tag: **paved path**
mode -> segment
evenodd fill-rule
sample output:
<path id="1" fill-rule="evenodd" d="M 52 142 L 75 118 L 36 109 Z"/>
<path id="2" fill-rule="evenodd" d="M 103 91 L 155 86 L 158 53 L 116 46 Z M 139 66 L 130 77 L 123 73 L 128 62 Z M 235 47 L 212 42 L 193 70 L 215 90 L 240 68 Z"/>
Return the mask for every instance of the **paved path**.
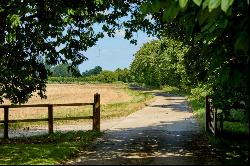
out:
<path id="1" fill-rule="evenodd" d="M 86 151 L 80 154 L 80 157 L 67 162 L 67 164 L 94 165 L 96 164 L 101 165 L 216 165 L 221 164 L 212 152 L 211 148 L 201 130 L 196 119 L 194 117 L 188 106 L 187 102 L 184 97 L 180 97 L 164 93 L 156 93 L 155 101 L 149 106 L 128 116 L 116 125 L 107 130 L 103 137 L 95 141 L 93 145 Z"/>

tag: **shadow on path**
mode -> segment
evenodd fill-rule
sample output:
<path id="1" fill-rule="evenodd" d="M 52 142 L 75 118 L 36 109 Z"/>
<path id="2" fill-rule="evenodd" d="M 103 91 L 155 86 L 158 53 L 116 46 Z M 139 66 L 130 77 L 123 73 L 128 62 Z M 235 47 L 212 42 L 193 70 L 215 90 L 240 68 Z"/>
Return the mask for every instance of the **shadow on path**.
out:
<path id="1" fill-rule="evenodd" d="M 93 145 L 89 147 L 87 151 L 79 156 L 78 160 L 69 162 L 68 164 L 93 165 L 97 164 L 100 165 L 147 165 L 185 165 L 216 165 L 220 164 L 213 150 L 209 144 L 207 138 L 199 131 L 168 131 L 168 128 L 182 124 L 184 120 L 182 121 L 173 121 L 159 122 L 161 124 L 144 127 L 130 128 L 114 131 L 108 131 L 105 136 L 97 140 Z"/>
<path id="2" fill-rule="evenodd" d="M 67 164 L 94 165 L 170 165 L 220 165 L 221 163 L 216 156 L 213 148 L 209 144 L 207 139 L 201 130 L 196 119 L 190 111 L 187 102 L 185 98 L 170 94 L 159 92 L 150 92 L 155 94 L 156 100 L 149 106 L 128 116 L 116 126 L 107 131 L 103 137 L 98 139 L 84 152 L 78 155 L 78 157 L 67 162 Z"/>

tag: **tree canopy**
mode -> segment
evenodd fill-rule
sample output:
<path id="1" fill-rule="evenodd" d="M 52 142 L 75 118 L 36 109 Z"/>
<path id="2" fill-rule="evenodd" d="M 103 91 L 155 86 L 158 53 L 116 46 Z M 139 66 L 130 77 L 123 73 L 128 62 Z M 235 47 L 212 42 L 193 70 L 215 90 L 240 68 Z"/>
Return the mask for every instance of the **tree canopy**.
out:
<path id="1" fill-rule="evenodd" d="M 248 111 L 249 107 L 249 24 L 249 1 L 245 0 L 241 1 L 233 0 L 192 0 L 194 1 L 182 0 L 176 1 L 152 0 L 142 4 L 140 7 L 143 16 L 151 15 L 155 25 L 154 29 L 159 36 L 167 36 L 173 39 L 182 41 L 191 47 L 184 57 L 184 64 L 189 78 L 193 83 L 195 85 L 202 83 L 209 85 L 213 90 L 211 94 L 214 100 L 214 104 L 218 107 L 224 109 L 228 106 L 233 106 L 235 103 L 242 104 Z"/>
<path id="2" fill-rule="evenodd" d="M 109 1 L 95 0 L 87 1 L 77 0 L 73 2 L 70 0 L 54 0 L 48 1 L 34 0 L 12 1 L 0 0 L 0 103 L 4 98 L 9 99 L 14 103 L 25 103 L 32 96 L 32 92 L 37 91 L 41 97 L 45 97 L 46 85 L 46 81 L 48 76 L 48 72 L 43 63 L 43 59 L 47 65 L 56 65 L 59 63 L 70 63 L 72 67 L 80 64 L 87 59 L 81 52 L 86 50 L 94 45 L 101 38 L 106 34 L 112 38 L 116 30 L 122 27 L 126 30 L 125 38 L 130 39 L 132 36 L 132 29 L 127 27 L 123 22 L 119 22 L 119 19 L 136 10 L 135 6 L 141 3 L 135 0 L 129 0 L 125 1 L 121 0 Z M 93 26 L 98 25 L 102 26 L 100 30 L 95 30 Z"/>
<path id="3" fill-rule="evenodd" d="M 188 46 L 185 46 L 182 42 L 167 38 L 163 38 L 160 40 L 155 40 L 147 43 L 143 45 L 139 51 L 135 54 L 135 58 L 130 66 L 131 72 L 134 76 L 136 82 L 143 83 L 147 85 L 156 86 L 168 85 L 173 86 L 180 87 L 187 82 L 186 77 L 185 69 L 183 63 L 183 58 L 185 54 L 188 50 Z"/>
<path id="4" fill-rule="evenodd" d="M 77 74 L 71 71 L 69 68 L 70 65 L 68 64 L 59 64 L 55 66 L 54 66 L 49 69 L 51 73 L 51 76 L 54 77 L 68 77 L 77 76 Z M 79 67 L 74 67 L 74 70 L 72 71 L 77 71 L 77 73 L 80 73 L 79 69 L 77 68 Z"/>
<path id="5" fill-rule="evenodd" d="M 93 69 L 87 70 L 81 74 L 83 75 L 81 76 L 87 77 L 85 76 L 97 75 L 101 73 L 102 71 L 102 67 L 98 66 L 94 67 Z"/>
<path id="6" fill-rule="evenodd" d="M 125 29 L 125 39 L 130 39 L 132 44 L 137 42 L 133 38 L 133 33 L 142 30 L 152 35 L 163 36 L 183 42 L 186 45 L 191 47 L 184 57 L 184 67 L 190 71 L 188 75 L 196 84 L 204 82 L 210 85 L 213 89 L 214 93 L 212 94 L 218 106 L 222 108 L 226 105 L 239 102 L 249 108 L 249 13 L 249 0 L 149 0 L 145 1 L 139 0 L 108 0 L 110 1 L 97 0 L 87 1 L 77 0 L 73 2 L 68 0 L 46 1 L 35 0 L 11 1 L 0 0 L 0 102 L 5 98 L 9 99 L 14 103 L 25 103 L 36 89 L 41 97 L 45 97 L 44 95 L 48 73 L 40 59 L 45 59 L 46 64 L 55 65 L 59 63 L 69 63 L 75 66 L 83 62 L 86 58 L 81 52 L 86 50 L 93 45 L 106 34 L 111 37 L 113 37 L 117 29 Z M 99 31 L 94 28 L 95 25 L 103 26 Z M 120 20 L 126 16 L 129 18 Z"/>

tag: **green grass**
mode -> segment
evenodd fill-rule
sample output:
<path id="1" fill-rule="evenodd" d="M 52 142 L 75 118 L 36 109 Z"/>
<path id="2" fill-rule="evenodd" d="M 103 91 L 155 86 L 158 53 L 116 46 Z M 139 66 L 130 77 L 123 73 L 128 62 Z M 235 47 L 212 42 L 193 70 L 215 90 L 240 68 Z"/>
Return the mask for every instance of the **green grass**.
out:
<path id="1" fill-rule="evenodd" d="M 125 93 L 129 94 L 131 96 L 131 100 L 127 101 L 128 102 L 116 103 L 104 105 L 101 108 L 101 119 L 109 119 L 117 117 L 122 117 L 127 116 L 132 113 L 138 110 L 139 110 L 150 103 L 153 97 L 151 94 L 140 92 L 142 91 L 136 91 L 129 89 L 127 85 L 123 84 L 120 86 L 122 87 L 121 90 Z"/>
<path id="2" fill-rule="evenodd" d="M 102 133 L 98 132 L 90 131 L 85 132 L 81 131 L 76 132 L 72 131 L 67 133 L 59 133 L 59 132 L 49 135 L 48 134 L 40 136 L 34 136 L 27 138 L 26 137 L 9 139 L 10 140 L 6 140 L 0 139 L 0 165 L 33 165 L 37 164 L 42 165 L 47 165 L 58 164 L 62 161 L 70 158 L 74 156 L 79 152 L 85 149 L 92 141 L 98 137 L 100 137 Z"/>

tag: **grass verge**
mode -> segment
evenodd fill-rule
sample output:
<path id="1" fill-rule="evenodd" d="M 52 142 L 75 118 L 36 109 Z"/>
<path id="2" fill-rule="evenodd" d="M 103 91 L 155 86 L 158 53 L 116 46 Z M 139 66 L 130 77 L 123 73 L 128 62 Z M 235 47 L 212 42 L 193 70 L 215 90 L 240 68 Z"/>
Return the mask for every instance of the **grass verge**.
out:
<path id="1" fill-rule="evenodd" d="M 192 106 L 193 112 L 197 118 L 201 127 L 202 127 L 211 144 L 216 149 L 216 153 L 218 157 L 224 165 L 246 165 L 248 164 L 249 154 L 249 124 L 247 123 L 233 122 L 224 122 L 223 132 L 219 137 L 215 137 L 209 133 L 206 133 L 205 132 L 205 100 L 206 99 L 202 100 L 195 99 L 195 97 L 189 94 L 187 94 L 179 89 L 174 87 L 165 87 L 162 89 L 166 92 L 175 94 L 183 96 L 186 96 L 188 100 L 190 105 Z"/>
<path id="2" fill-rule="evenodd" d="M 27 138 L 28 137 L 15 138 L 7 140 L 1 139 L 0 142 L 0 165 L 35 165 L 37 164 L 42 165 L 47 164 L 45 165 L 59 164 L 61 161 L 72 157 L 85 148 L 95 139 L 103 134 L 99 132 L 89 131 L 84 132 L 82 131 L 70 131 L 72 132 L 64 133 L 56 132 L 56 133 L 49 135 L 48 134 L 40 136 L 34 136 Z"/>

